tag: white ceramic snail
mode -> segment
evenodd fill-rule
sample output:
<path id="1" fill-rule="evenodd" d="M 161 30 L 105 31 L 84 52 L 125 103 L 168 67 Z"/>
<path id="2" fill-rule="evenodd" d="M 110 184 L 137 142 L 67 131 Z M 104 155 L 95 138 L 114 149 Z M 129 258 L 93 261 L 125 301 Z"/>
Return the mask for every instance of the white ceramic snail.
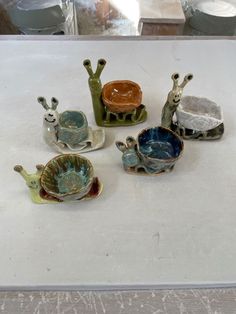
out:
<path id="1" fill-rule="evenodd" d="M 105 134 L 103 129 L 93 130 L 88 126 L 87 119 L 83 112 L 79 111 L 72 111 L 68 110 L 63 112 L 59 114 L 57 110 L 56 110 L 59 102 L 56 98 L 52 97 L 51 100 L 51 108 L 47 103 L 45 97 L 38 97 L 38 101 L 43 107 L 46 111 L 43 118 L 43 136 L 46 143 L 61 153 L 68 152 L 68 150 L 83 152 L 88 151 L 99 149 L 103 146 L 105 139 Z"/>

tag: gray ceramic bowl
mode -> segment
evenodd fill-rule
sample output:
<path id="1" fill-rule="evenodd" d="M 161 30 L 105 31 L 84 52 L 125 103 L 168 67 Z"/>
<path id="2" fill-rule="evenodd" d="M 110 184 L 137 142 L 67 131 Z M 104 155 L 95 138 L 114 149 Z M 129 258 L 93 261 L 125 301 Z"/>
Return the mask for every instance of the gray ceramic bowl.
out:
<path id="1" fill-rule="evenodd" d="M 207 131 L 215 128 L 220 125 L 223 121 L 223 116 L 222 111 L 220 106 L 214 102 L 206 98 L 201 98 L 193 96 L 186 96 L 181 99 L 180 104 L 177 109 L 176 113 L 177 119 L 179 124 L 184 127 L 196 131 Z"/>

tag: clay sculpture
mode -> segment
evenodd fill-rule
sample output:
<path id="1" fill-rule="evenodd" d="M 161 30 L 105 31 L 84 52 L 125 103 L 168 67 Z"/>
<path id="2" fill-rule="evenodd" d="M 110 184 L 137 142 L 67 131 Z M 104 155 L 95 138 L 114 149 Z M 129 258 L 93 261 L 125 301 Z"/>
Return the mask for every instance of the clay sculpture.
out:
<path id="1" fill-rule="evenodd" d="M 95 73 L 92 69 L 90 60 L 86 59 L 83 64 L 89 75 L 88 82 L 91 94 L 93 106 L 94 114 L 97 125 L 106 127 L 123 126 L 129 126 L 144 122 L 147 117 L 147 113 L 145 107 L 141 102 L 142 97 L 142 93 L 141 89 L 137 83 L 127 80 L 113 81 L 109 82 L 103 86 L 101 81 L 100 76 L 106 64 L 105 59 L 98 59 L 97 66 Z"/>
<path id="2" fill-rule="evenodd" d="M 209 140 L 218 139 L 224 134 L 224 127 L 222 115 L 222 111 L 219 105 L 206 98 L 201 98 L 193 96 L 186 96 L 182 98 L 183 89 L 189 81 L 193 78 L 192 74 L 186 75 L 183 82 L 179 85 L 179 74 L 175 72 L 172 76 L 173 84 L 173 88 L 169 93 L 165 104 L 162 111 L 161 125 L 164 127 L 169 128 L 185 139 L 200 140 Z"/>
<path id="3" fill-rule="evenodd" d="M 94 177 L 92 163 L 86 158 L 76 154 L 63 154 L 51 159 L 45 166 L 41 165 L 36 165 L 37 173 L 30 174 L 20 165 L 15 165 L 14 170 L 22 175 L 30 191 L 31 200 L 35 203 L 41 204 L 50 203 L 55 203 L 67 201 L 73 201 L 93 199 L 100 195 L 102 189 L 102 185 L 98 178 Z"/>
<path id="4" fill-rule="evenodd" d="M 38 101 L 43 107 L 46 111 L 43 118 L 43 136 L 46 143 L 57 151 L 61 153 L 68 153 L 70 150 L 76 152 L 86 152 L 94 150 L 101 148 L 104 144 L 105 140 L 105 133 L 103 129 L 92 130 L 88 125 L 87 119 L 84 113 L 80 111 L 72 111 L 68 110 L 63 112 L 59 114 L 57 110 L 58 101 L 54 96 L 51 100 L 51 108 L 47 103 L 45 97 L 38 97 Z"/>
<path id="5" fill-rule="evenodd" d="M 126 139 L 126 144 L 117 140 L 116 144 L 117 148 L 122 152 L 122 160 L 125 171 L 129 173 L 139 174 L 154 175 L 166 172 L 170 172 L 181 155 L 184 147 L 182 139 L 175 133 L 169 129 L 161 127 L 155 127 L 142 130 L 138 135 L 137 140 L 132 137 L 128 136 Z"/>

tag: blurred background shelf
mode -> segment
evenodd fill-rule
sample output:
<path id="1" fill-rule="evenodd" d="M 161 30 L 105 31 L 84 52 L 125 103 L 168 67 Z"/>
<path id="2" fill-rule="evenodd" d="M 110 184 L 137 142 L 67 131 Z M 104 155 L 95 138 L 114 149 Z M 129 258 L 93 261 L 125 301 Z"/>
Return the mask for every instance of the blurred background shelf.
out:
<path id="1" fill-rule="evenodd" d="M 142 35 L 179 35 L 183 34 L 183 30 L 185 22 L 186 21 L 181 2 L 180 0 L 170 0 L 166 1 L 141 1 L 140 4 L 139 32 Z"/>
<path id="2" fill-rule="evenodd" d="M 4 3 L 7 8 L 8 13 L 13 23 L 19 30 L 21 34 L 32 35 L 78 35 L 78 27 L 76 10 L 74 0 L 48 0 L 44 1 L 32 0 L 20 0 L 16 1 L 4 1 Z"/>
<path id="3" fill-rule="evenodd" d="M 164 36 L 169 35 L 224 35 L 222 36 L 236 35 L 236 0 L 154 0 L 73 0 L 19 0 L 0 0 L 11 16 L 14 23 L 18 25 L 22 33 L 33 34 L 62 34 L 71 35 L 75 34 L 84 35 L 108 35 L 112 36 L 121 35 L 125 36 L 152 35 Z M 35 27 L 35 21 L 39 19 L 39 15 L 43 16 L 42 21 L 46 22 L 50 13 L 54 15 L 54 24 L 44 27 L 40 25 L 39 30 L 29 26 L 32 21 Z M 29 25 L 21 25 L 23 20 L 28 20 Z M 59 17 L 63 15 L 65 21 L 61 22 Z M 28 7 L 34 8 L 31 15 Z M 58 16 L 58 23 L 55 23 L 55 16 Z"/>

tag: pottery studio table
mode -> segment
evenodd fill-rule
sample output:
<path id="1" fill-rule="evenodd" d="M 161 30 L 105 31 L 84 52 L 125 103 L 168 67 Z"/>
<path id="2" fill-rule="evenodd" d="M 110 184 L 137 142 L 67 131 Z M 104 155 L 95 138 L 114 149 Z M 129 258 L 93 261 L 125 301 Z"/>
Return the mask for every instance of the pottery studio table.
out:
<path id="1" fill-rule="evenodd" d="M 235 71 L 236 40 L 131 40 L 57 40 L 49 41 L 42 38 L 38 40 L 0 40 L 0 74 L 1 90 L 0 97 L 1 137 L 0 246 L 2 254 L 0 260 L 0 289 L 125 289 L 195 287 L 236 286 L 236 241 L 236 169 L 234 161 L 236 157 L 235 125 L 236 107 Z M 143 102 L 147 107 L 149 117 L 145 123 L 132 127 L 106 128 L 106 143 L 104 149 L 84 154 L 93 163 L 96 174 L 104 184 L 104 190 L 100 197 L 92 201 L 44 205 L 36 205 L 31 202 L 25 182 L 13 169 L 15 164 L 22 164 L 28 172 L 35 172 L 35 164 L 44 164 L 56 155 L 43 141 L 41 134 L 44 109 L 37 102 L 37 96 L 42 95 L 48 99 L 53 96 L 59 99 L 59 112 L 69 109 L 82 110 L 87 116 L 89 125 L 96 129 L 87 81 L 88 77 L 82 63 L 84 59 L 90 58 L 94 66 L 101 56 L 108 61 L 102 75 L 102 82 L 118 79 L 130 79 L 140 84 L 143 91 Z M 161 110 L 172 84 L 170 76 L 174 72 L 179 72 L 182 77 L 191 71 L 195 77 L 185 88 L 184 95 L 204 96 L 220 104 L 223 109 L 226 129 L 222 140 L 209 142 L 186 141 L 183 155 L 171 173 L 155 177 L 128 175 L 123 171 L 120 152 L 115 147 L 114 140 L 123 140 L 129 135 L 135 136 L 143 128 L 160 124 Z"/>

